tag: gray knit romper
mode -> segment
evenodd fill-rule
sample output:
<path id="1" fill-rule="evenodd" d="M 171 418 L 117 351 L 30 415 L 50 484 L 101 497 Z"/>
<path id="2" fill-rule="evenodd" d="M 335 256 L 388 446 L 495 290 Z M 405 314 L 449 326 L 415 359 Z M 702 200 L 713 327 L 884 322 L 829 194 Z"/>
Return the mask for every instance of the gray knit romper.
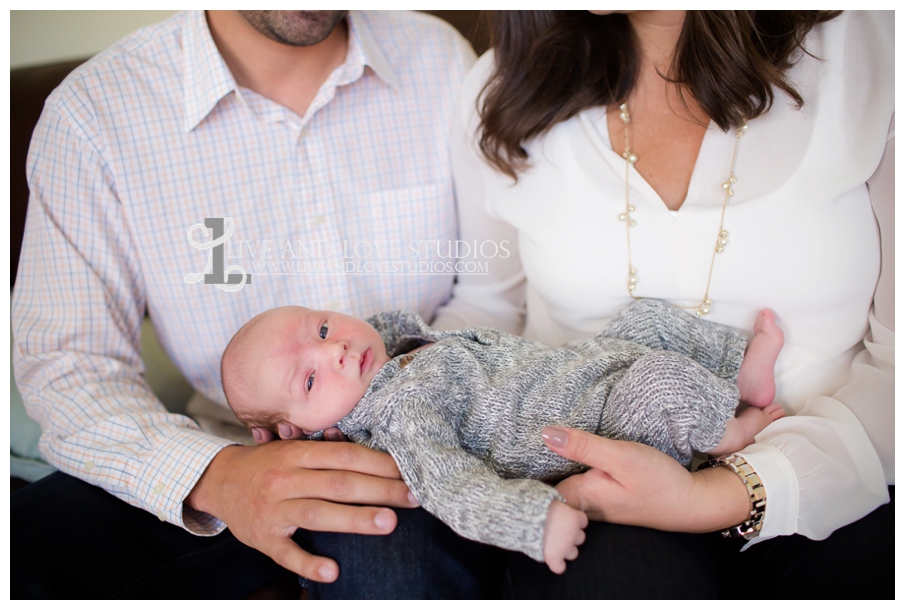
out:
<path id="1" fill-rule="evenodd" d="M 540 433 L 545 425 L 569 426 L 610 438 L 643 442 L 689 465 L 693 451 L 707 452 L 719 443 L 740 399 L 735 382 L 746 344 L 744 337 L 721 326 L 702 321 L 660 301 L 642 300 L 623 310 L 604 331 L 592 338 L 554 347 L 488 328 L 447 331 L 432 331 L 416 313 L 386 312 L 367 319 L 383 337 L 392 360 L 378 372 L 359 405 L 337 425 L 353 441 L 392 454 L 406 483 L 424 507 L 464 537 L 522 552 L 543 562 L 543 532 L 549 504 L 561 496 L 547 483 L 587 469 L 546 449 Z M 430 341 L 435 344 L 408 357 L 407 352 Z"/>

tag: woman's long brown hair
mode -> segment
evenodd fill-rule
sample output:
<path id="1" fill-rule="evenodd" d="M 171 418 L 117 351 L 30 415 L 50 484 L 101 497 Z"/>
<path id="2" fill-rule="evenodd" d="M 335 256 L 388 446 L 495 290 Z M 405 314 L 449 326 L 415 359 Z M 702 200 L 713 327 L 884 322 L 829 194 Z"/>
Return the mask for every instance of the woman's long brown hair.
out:
<path id="1" fill-rule="evenodd" d="M 528 156 L 521 144 L 587 108 L 625 102 L 634 85 L 640 61 L 637 40 L 626 14 L 599 16 L 583 11 L 497 11 L 492 16 L 492 44 L 495 55 L 495 68 L 484 90 L 480 110 L 480 148 L 491 165 L 513 178 L 528 166 Z M 803 41 L 813 27 L 836 17 L 840 11 L 688 11 L 669 73 L 663 76 L 679 86 L 681 95 L 691 95 L 715 124 L 725 131 L 739 126 L 743 117 L 750 120 L 768 111 L 774 100 L 774 88 L 788 95 L 798 108 L 805 102 L 785 74 L 803 51 Z"/>

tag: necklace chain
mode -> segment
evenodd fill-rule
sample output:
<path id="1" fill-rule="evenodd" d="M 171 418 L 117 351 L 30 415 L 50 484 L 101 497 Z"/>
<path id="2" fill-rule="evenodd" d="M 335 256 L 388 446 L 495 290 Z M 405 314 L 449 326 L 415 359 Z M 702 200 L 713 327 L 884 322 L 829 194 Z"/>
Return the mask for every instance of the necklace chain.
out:
<path id="1" fill-rule="evenodd" d="M 748 123 L 742 118 L 742 125 L 737 129 L 730 162 L 729 177 L 722 185 L 724 196 L 720 217 L 720 222 L 715 245 L 711 258 L 704 295 L 699 304 L 694 306 L 676 306 L 685 309 L 694 310 L 696 316 L 700 317 L 709 314 L 712 301 L 709 294 L 716 255 L 722 253 L 728 244 L 728 232 L 724 227 L 725 214 L 730 200 L 734 193 L 733 187 L 737 181 L 734 173 L 740 140 L 748 130 Z M 643 298 L 634 294 L 638 282 L 637 269 L 633 266 L 631 254 L 631 230 L 637 223 L 631 214 L 636 210 L 630 202 L 629 176 L 631 167 L 638 161 L 638 155 L 632 152 L 630 144 L 630 120 L 627 105 L 623 103 L 619 107 L 621 119 L 624 125 L 624 150 L 622 155 L 626 162 L 625 171 L 625 211 L 618 216 L 619 220 L 626 223 L 626 239 L 628 259 L 628 268 L 627 287 L 629 295 L 636 300 Z"/>

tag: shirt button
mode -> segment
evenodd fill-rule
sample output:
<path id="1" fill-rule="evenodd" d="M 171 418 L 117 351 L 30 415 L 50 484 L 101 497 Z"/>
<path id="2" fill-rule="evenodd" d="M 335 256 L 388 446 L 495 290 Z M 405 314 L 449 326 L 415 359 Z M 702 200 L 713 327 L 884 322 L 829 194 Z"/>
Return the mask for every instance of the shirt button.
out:
<path id="1" fill-rule="evenodd" d="M 159 519 L 161 521 L 165 521 L 165 515 L 163 511 L 162 510 L 158 510 L 156 513 L 156 515 Z"/>
<path id="2" fill-rule="evenodd" d="M 331 301 L 326 304 L 327 309 L 330 310 L 335 311 L 340 309 L 340 303 L 336 301 Z"/>
<path id="3" fill-rule="evenodd" d="M 158 483 L 153 489 L 154 494 L 155 494 L 159 495 L 163 493 L 165 489 L 164 485 L 162 483 Z"/>
<path id="4" fill-rule="evenodd" d="M 314 217 L 314 224 L 316 225 L 320 225 L 324 224 L 326 220 L 324 216 L 325 215 L 319 214 Z"/>
<path id="5" fill-rule="evenodd" d="M 89 460 L 84 465 L 84 469 L 88 472 L 92 471 L 95 467 L 95 465 L 93 461 Z"/>

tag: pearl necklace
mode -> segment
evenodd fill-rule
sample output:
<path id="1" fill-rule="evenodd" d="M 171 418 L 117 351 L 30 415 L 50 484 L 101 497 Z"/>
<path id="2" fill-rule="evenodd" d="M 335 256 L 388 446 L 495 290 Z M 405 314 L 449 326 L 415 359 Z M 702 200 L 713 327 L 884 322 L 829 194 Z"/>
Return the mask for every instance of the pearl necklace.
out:
<path id="1" fill-rule="evenodd" d="M 728 232 L 724 228 L 725 213 L 730 199 L 734 195 L 733 186 L 737 181 L 734 172 L 740 140 L 748 130 L 748 123 L 743 118 L 741 126 L 737 129 L 729 169 L 729 178 L 722 185 L 724 196 L 717 239 L 712 256 L 703 298 L 697 306 L 675 306 L 684 309 L 694 310 L 696 316 L 700 317 L 709 314 L 712 303 L 709 292 L 716 255 L 723 252 L 728 243 Z M 621 119 L 624 125 L 624 134 L 625 146 L 622 155 L 626 161 L 625 178 L 625 211 L 618 216 L 619 220 L 626 223 L 626 236 L 628 259 L 628 276 L 627 287 L 629 295 L 636 300 L 643 298 L 633 295 L 637 284 L 637 269 L 632 265 L 631 250 L 631 228 L 636 225 L 636 221 L 632 218 L 631 213 L 635 211 L 635 207 L 630 204 L 630 193 L 629 182 L 630 168 L 638 161 L 638 156 L 631 151 L 629 131 L 630 120 L 627 105 L 623 103 L 619 106 Z"/>

